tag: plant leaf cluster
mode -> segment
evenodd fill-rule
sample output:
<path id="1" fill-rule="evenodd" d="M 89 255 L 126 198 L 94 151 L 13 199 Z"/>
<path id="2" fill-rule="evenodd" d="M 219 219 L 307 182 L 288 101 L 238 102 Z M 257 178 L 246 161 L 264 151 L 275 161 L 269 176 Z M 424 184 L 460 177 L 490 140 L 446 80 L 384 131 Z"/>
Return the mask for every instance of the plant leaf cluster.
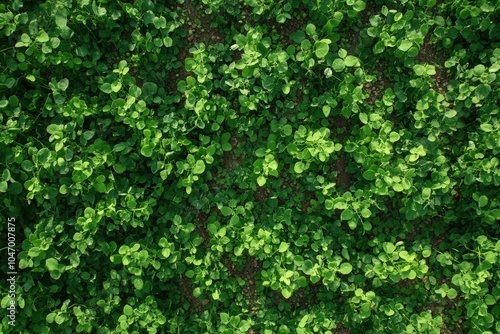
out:
<path id="1" fill-rule="evenodd" d="M 330 333 L 345 330 L 355 333 L 434 333 L 447 332 L 490 333 L 500 332 L 500 168 L 499 82 L 500 54 L 499 4 L 490 0 L 475 1 L 254 0 L 102 1 L 49 0 L 42 3 L 18 0 L 0 6 L 0 210 L 3 218 L 16 217 L 18 259 L 16 328 L 4 316 L 0 323 L 1 333 Z M 11 301 L 4 293 L 0 305 L 5 309 Z"/>

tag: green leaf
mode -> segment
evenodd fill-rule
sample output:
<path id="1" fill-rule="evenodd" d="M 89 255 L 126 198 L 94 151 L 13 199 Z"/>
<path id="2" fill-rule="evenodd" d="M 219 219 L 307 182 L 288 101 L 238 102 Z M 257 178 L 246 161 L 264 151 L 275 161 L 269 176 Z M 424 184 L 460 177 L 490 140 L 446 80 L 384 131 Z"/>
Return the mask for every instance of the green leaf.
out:
<path id="1" fill-rule="evenodd" d="M 3 193 L 7 192 L 8 188 L 8 184 L 7 181 L 1 181 L 0 184 L 0 192 L 4 192 Z"/>
<path id="2" fill-rule="evenodd" d="M 414 65 L 413 69 L 415 72 L 417 76 L 423 76 L 426 72 L 426 70 L 424 66 L 419 64 L 415 64 L 417 65 Z"/>
<path id="3" fill-rule="evenodd" d="M 47 314 L 45 321 L 46 319 L 46 322 L 50 324 L 54 322 L 56 315 L 55 313 L 51 313 Z"/>
<path id="4" fill-rule="evenodd" d="M 290 37 L 295 43 L 299 44 L 305 39 L 305 35 L 303 31 L 299 30 L 296 31 L 290 35 Z"/>
<path id="5" fill-rule="evenodd" d="M 56 25 L 60 28 L 65 28 L 67 25 L 67 11 L 62 9 L 58 9 L 60 10 L 57 10 L 54 17 Z"/>
<path id="6" fill-rule="evenodd" d="M 286 17 L 285 14 L 281 14 L 283 13 L 279 14 L 276 16 L 276 20 L 277 22 L 282 24 L 283 23 L 286 21 Z"/>
<path id="7" fill-rule="evenodd" d="M 103 83 L 100 87 L 100 88 L 104 93 L 109 94 L 112 92 L 111 85 L 110 83 Z"/>
<path id="8" fill-rule="evenodd" d="M 489 94 L 491 91 L 491 86 L 487 84 L 480 84 L 480 85 L 476 87 L 475 92 L 476 97 L 480 100 L 482 100 L 486 98 Z"/>
<path id="9" fill-rule="evenodd" d="M 450 118 L 452 118 L 456 116 L 457 115 L 457 111 L 453 109 L 449 109 L 445 111 L 445 117 Z"/>
<path id="10" fill-rule="evenodd" d="M 376 173 L 376 172 L 372 170 L 368 170 L 363 173 L 363 176 L 365 179 L 370 181 L 375 179 Z"/>
<path id="11" fill-rule="evenodd" d="M 286 136 L 290 136 L 292 134 L 293 130 L 292 126 L 290 124 L 286 124 L 282 129 L 284 135 Z"/>
<path id="12" fill-rule="evenodd" d="M 134 277 L 132 280 L 133 285 L 136 290 L 142 290 L 144 283 L 141 277 Z"/>
<path id="13" fill-rule="evenodd" d="M 221 322 L 226 325 L 229 324 L 230 320 L 230 317 L 228 313 L 221 312 L 220 315 Z"/>
<path id="14" fill-rule="evenodd" d="M 263 175 L 259 175 L 257 179 L 257 184 L 261 187 L 265 185 L 267 180 L 265 176 Z"/>
<path id="15" fill-rule="evenodd" d="M 49 149 L 47 148 L 42 148 L 42 149 L 38 151 L 37 156 L 38 162 L 42 163 L 46 163 L 47 162 L 49 158 L 51 153 Z"/>
<path id="16" fill-rule="evenodd" d="M 419 53 L 419 49 L 417 47 L 413 46 L 407 51 L 407 56 L 411 58 L 412 58 L 416 57 Z"/>
<path id="17" fill-rule="evenodd" d="M 37 257 L 41 252 L 40 248 L 38 247 L 33 247 L 31 248 L 30 248 L 28 252 L 28 256 L 33 257 Z"/>
<path id="18" fill-rule="evenodd" d="M 356 12 L 360 12 L 366 9 L 366 5 L 365 1 L 361 0 L 356 0 L 353 6 L 353 7 Z"/>
<path id="19" fill-rule="evenodd" d="M 141 150 L 141 154 L 145 156 L 146 157 L 151 157 L 153 154 L 154 150 L 154 146 L 151 144 L 149 143 L 143 146 L 142 146 Z"/>
<path id="20" fill-rule="evenodd" d="M 305 260 L 302 264 L 302 269 L 304 272 L 305 273 L 309 275 L 311 271 L 314 267 L 314 265 L 312 261 L 310 260 Z"/>
<path id="21" fill-rule="evenodd" d="M 313 36 L 316 32 L 316 28 L 314 24 L 310 23 L 308 24 L 307 24 L 306 28 L 306 32 L 309 36 Z"/>
<path id="22" fill-rule="evenodd" d="M 118 81 L 116 81 L 111 84 L 111 90 L 116 93 L 116 92 L 120 91 L 121 87 L 122 87 L 122 83 Z"/>
<path id="23" fill-rule="evenodd" d="M 27 43 L 31 42 L 31 39 L 29 35 L 25 33 L 23 33 L 20 38 L 22 42 Z"/>
<path id="24" fill-rule="evenodd" d="M 299 161 L 297 162 L 296 162 L 294 166 L 294 170 L 297 174 L 301 174 L 304 170 L 305 166 L 303 162 Z"/>
<path id="25" fill-rule="evenodd" d="M 9 185 L 9 189 L 8 192 L 13 195 L 18 195 L 22 193 L 23 189 L 23 187 L 21 183 L 19 182 L 14 182 Z"/>
<path id="26" fill-rule="evenodd" d="M 198 287 L 193 290 L 193 295 L 194 297 L 198 297 L 202 294 L 202 290 Z"/>
<path id="27" fill-rule="evenodd" d="M 205 170 L 205 164 L 203 160 L 197 160 L 194 167 L 193 168 L 193 174 L 202 174 Z"/>
<path id="28" fill-rule="evenodd" d="M 165 17 L 161 16 L 162 17 L 156 17 L 153 19 L 153 23 L 156 29 L 161 29 L 166 28 L 166 22 L 167 24 Z"/>
<path id="29" fill-rule="evenodd" d="M 402 192 L 404 189 L 403 185 L 400 183 L 394 183 L 393 185 L 393 189 L 398 192 Z"/>
<path id="30" fill-rule="evenodd" d="M 58 269 L 59 263 L 56 259 L 52 258 L 47 258 L 45 262 L 46 266 L 49 271 L 54 271 Z"/>
<path id="31" fill-rule="evenodd" d="M 89 140 L 94 137 L 95 131 L 92 131 L 88 130 L 83 133 L 83 136 L 85 140 Z"/>
<path id="32" fill-rule="evenodd" d="M 126 316 L 132 316 L 133 314 L 133 309 L 130 305 L 126 304 L 124 307 L 123 312 Z"/>
<path id="33" fill-rule="evenodd" d="M 339 57 L 343 59 L 345 59 L 348 54 L 347 50 L 346 50 L 342 48 L 341 49 L 340 48 L 338 52 L 337 52 Z"/>
<path id="34" fill-rule="evenodd" d="M 167 36 L 163 38 L 163 42 L 164 46 L 168 48 L 169 47 L 173 46 L 173 39 L 171 37 Z"/>
<path id="35" fill-rule="evenodd" d="M 392 254 L 394 252 L 396 248 L 394 244 L 390 242 L 384 242 L 383 244 L 383 248 L 386 253 L 388 254 Z"/>
<path id="36" fill-rule="evenodd" d="M 400 139 L 400 135 L 396 132 L 391 132 L 389 136 L 389 140 L 392 142 L 396 142 Z"/>
<path id="37" fill-rule="evenodd" d="M 299 328 L 304 328 L 307 324 L 309 319 L 309 315 L 307 314 L 305 315 L 304 315 L 298 325 Z"/>
<path id="38" fill-rule="evenodd" d="M 232 214 L 233 212 L 233 211 L 230 207 L 226 206 L 225 206 L 220 209 L 220 210 L 223 215 L 224 216 L 228 216 Z"/>
<path id="39" fill-rule="evenodd" d="M 368 208 L 363 208 L 365 209 L 362 209 L 360 213 L 363 218 L 368 218 L 370 217 L 372 213 Z"/>
<path id="40" fill-rule="evenodd" d="M 368 124 L 369 121 L 368 116 L 366 113 L 361 112 L 360 114 L 359 112 L 359 117 L 360 121 L 364 124 Z"/>
<path id="41" fill-rule="evenodd" d="M 493 126 L 491 124 L 487 123 L 482 123 L 480 126 L 481 129 L 486 132 L 492 132 L 493 130 Z"/>
<path id="42" fill-rule="evenodd" d="M 45 31 L 41 31 L 39 35 L 37 36 L 36 41 L 42 43 L 44 43 L 50 40 L 49 36 Z"/>
<path id="43" fill-rule="evenodd" d="M 144 96 L 151 96 L 157 93 L 158 89 L 158 87 L 155 83 L 151 82 L 145 82 L 142 87 L 142 92 Z"/>
<path id="44" fill-rule="evenodd" d="M 450 288 L 446 293 L 447 297 L 451 299 L 453 299 L 457 297 L 458 296 L 458 292 L 454 288 Z"/>
<path id="45" fill-rule="evenodd" d="M 342 212 L 341 217 L 341 219 L 346 221 L 351 219 L 354 215 L 354 212 L 350 209 L 346 209 Z"/>
<path id="46" fill-rule="evenodd" d="M 374 54 L 378 54 L 382 53 L 385 49 L 385 46 L 383 42 L 381 41 L 380 41 L 376 43 L 373 48 L 373 52 Z"/>
<path id="47" fill-rule="evenodd" d="M 65 91 L 67 88 L 69 84 L 69 80 L 66 78 L 64 78 L 58 82 L 57 85 L 58 89 L 62 91 Z"/>
<path id="48" fill-rule="evenodd" d="M 12 180 L 13 182 L 10 171 L 9 169 L 4 169 L 3 173 L 2 174 L 2 178 L 7 181 L 11 181 Z"/>
<path id="49" fill-rule="evenodd" d="M 344 60 L 345 65 L 349 67 L 359 66 L 359 59 L 357 57 L 350 55 L 348 55 Z"/>
<path id="50" fill-rule="evenodd" d="M 279 247 L 278 252 L 282 253 L 287 251 L 289 247 L 289 244 L 285 242 L 281 242 L 280 246 Z"/>
<path id="51" fill-rule="evenodd" d="M 398 48 L 399 50 L 404 51 L 408 51 L 413 44 L 411 41 L 407 40 L 403 40 L 400 44 Z"/>
<path id="52" fill-rule="evenodd" d="M 19 98 L 15 95 L 13 95 L 9 97 L 8 101 L 10 106 L 15 108 L 16 107 L 19 105 Z"/>
<path id="53" fill-rule="evenodd" d="M 336 71 L 337 72 L 342 72 L 345 68 L 346 67 L 343 59 L 338 58 L 334 60 L 332 64 L 332 69 Z"/>
<path id="54" fill-rule="evenodd" d="M 351 264 L 346 262 L 341 264 L 338 270 L 341 274 L 347 275 L 347 274 L 351 273 L 353 268 Z"/>
<path id="55" fill-rule="evenodd" d="M 478 204 L 479 208 L 485 207 L 488 203 L 488 197 L 484 195 L 483 195 L 481 196 L 480 196 L 478 200 Z"/>
<path id="56" fill-rule="evenodd" d="M 285 299 L 289 299 L 291 297 L 292 293 L 292 290 L 291 292 L 290 288 L 285 288 L 281 291 L 282 293 L 282 294 Z"/>
<path id="57" fill-rule="evenodd" d="M 240 219 L 238 215 L 233 215 L 230 220 L 230 225 L 238 225 L 240 221 Z"/>
<path id="58" fill-rule="evenodd" d="M 329 46 L 326 42 L 322 41 L 320 41 L 315 44 L 316 51 L 315 49 L 315 52 L 316 56 L 321 59 L 325 57 L 328 54 L 329 50 Z"/>
<path id="59" fill-rule="evenodd" d="M 127 168 L 126 165 L 125 165 L 121 163 L 116 163 L 118 164 L 113 164 L 113 168 L 116 173 L 120 174 L 126 171 Z"/>

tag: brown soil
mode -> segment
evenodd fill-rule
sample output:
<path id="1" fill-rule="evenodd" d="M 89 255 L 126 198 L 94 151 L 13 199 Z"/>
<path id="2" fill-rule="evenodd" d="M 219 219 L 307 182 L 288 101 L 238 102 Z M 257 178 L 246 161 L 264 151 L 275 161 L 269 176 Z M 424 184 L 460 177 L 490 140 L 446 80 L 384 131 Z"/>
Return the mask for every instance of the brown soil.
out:
<path id="1" fill-rule="evenodd" d="M 350 330 L 341 323 L 338 323 L 335 329 L 330 329 L 330 331 L 334 334 L 350 334 L 351 332 Z"/>
<path id="2" fill-rule="evenodd" d="M 347 49 L 349 54 L 353 54 L 355 51 L 359 41 L 359 32 L 353 30 L 349 30 L 346 34 L 347 42 L 349 45 L 348 49 Z"/>
<path id="3" fill-rule="evenodd" d="M 229 273 L 234 277 L 238 277 L 244 280 L 247 284 L 242 289 L 244 295 L 247 301 L 252 314 L 256 315 L 258 308 L 258 295 L 256 287 L 256 277 L 258 273 L 262 266 L 263 262 L 259 260 L 254 257 L 247 255 L 246 258 L 244 267 L 242 270 L 238 270 L 229 256 L 226 253 L 221 260 L 227 268 Z"/>
<path id="4" fill-rule="evenodd" d="M 188 301 L 191 307 L 196 313 L 200 314 L 204 312 L 209 301 L 208 299 L 203 300 L 197 299 L 199 298 L 194 297 L 193 293 L 192 280 L 186 276 L 182 276 L 179 280 L 179 284 L 178 284 L 183 301 L 184 300 Z"/>
<path id="5" fill-rule="evenodd" d="M 450 81 L 450 77 L 444 65 L 446 61 L 446 56 L 443 52 L 438 50 L 435 44 L 430 44 L 430 34 L 427 34 L 419 53 L 415 59 L 417 63 L 422 63 L 434 65 L 436 69 L 436 75 L 433 76 L 434 82 L 434 88 L 441 94 L 445 95 L 447 91 L 448 82 Z"/>
<path id="6" fill-rule="evenodd" d="M 385 75 L 386 71 L 385 70 L 389 65 L 387 61 L 381 60 L 375 61 L 375 69 L 376 81 L 366 83 L 365 88 L 369 94 L 367 101 L 369 105 L 374 105 L 375 101 L 380 100 L 383 95 L 387 89 L 392 87 L 392 83 L 390 78 Z"/>
<path id="7" fill-rule="evenodd" d="M 371 24 L 370 23 L 369 21 L 371 17 L 380 13 L 380 7 L 374 2 L 376 1 L 367 1 L 367 4 L 364 10 L 360 13 L 361 19 L 361 27 L 367 27 Z"/>
<path id="8" fill-rule="evenodd" d="M 276 28 L 277 32 L 283 37 L 284 41 L 284 46 L 286 47 L 294 42 L 290 38 L 291 34 L 302 28 L 306 25 L 307 21 L 307 17 L 305 18 L 302 17 L 302 14 L 305 9 L 302 3 L 299 8 L 293 10 L 294 17 L 291 19 L 287 19 L 284 24 L 278 24 L 274 19 L 271 25 L 272 28 Z"/>
<path id="9" fill-rule="evenodd" d="M 242 158 L 244 158 L 244 156 L 236 157 L 234 153 L 236 148 L 237 148 L 239 141 L 239 139 L 233 135 L 232 134 L 230 141 L 232 148 L 230 151 L 225 151 L 223 154 L 223 167 L 229 171 L 229 172 L 233 171 L 236 166 L 240 166 L 242 162 Z"/>
<path id="10" fill-rule="evenodd" d="M 206 221 L 208 217 L 206 213 L 201 212 L 196 213 L 195 230 L 197 232 L 199 236 L 203 238 L 203 243 L 204 247 L 208 249 L 210 246 L 210 236 L 208 231 L 206 227 Z"/>
<path id="11" fill-rule="evenodd" d="M 352 175 L 347 172 L 348 163 L 347 158 L 347 153 L 343 150 L 341 150 L 337 158 L 331 166 L 330 170 L 337 173 L 337 184 L 339 188 L 343 191 L 348 191 L 352 184 Z M 335 142 L 339 142 L 343 145 L 345 144 L 345 140 L 347 136 L 350 124 L 348 119 L 340 115 L 334 115 L 333 118 L 333 124 L 330 129 L 332 138 Z M 343 129 L 343 132 L 341 134 L 337 134 L 337 129 Z"/>
<path id="12" fill-rule="evenodd" d="M 317 301 L 317 295 L 319 290 L 323 285 L 320 281 L 308 287 L 301 288 L 295 291 L 291 297 L 287 301 L 291 306 L 293 308 L 301 308 L 306 309 L 314 305 Z"/>
<path id="13" fill-rule="evenodd" d="M 269 190 L 266 188 L 265 188 L 258 186 L 256 191 L 254 193 L 254 197 L 257 202 L 264 202 L 268 197 L 269 199 Z"/>
<path id="14" fill-rule="evenodd" d="M 182 6 L 183 13 L 186 15 L 186 22 L 183 24 L 188 33 L 185 39 L 189 42 L 185 46 L 181 48 L 177 57 L 182 64 L 181 68 L 175 70 L 170 77 L 175 77 L 175 80 L 170 80 L 167 85 L 170 91 L 177 91 L 177 83 L 181 80 L 185 80 L 189 74 L 185 69 L 184 64 L 185 59 L 191 56 L 189 50 L 197 43 L 205 43 L 205 45 L 209 45 L 217 43 L 223 43 L 226 36 L 216 29 L 210 27 L 211 20 L 209 20 L 204 17 L 205 13 L 200 13 L 191 0 L 185 0 Z"/>
<path id="15" fill-rule="evenodd" d="M 302 213 L 307 213 L 308 210 L 311 205 L 311 199 L 312 201 L 315 197 L 315 195 L 313 191 L 305 191 L 304 194 L 304 200 L 303 200 L 301 209 Z"/>

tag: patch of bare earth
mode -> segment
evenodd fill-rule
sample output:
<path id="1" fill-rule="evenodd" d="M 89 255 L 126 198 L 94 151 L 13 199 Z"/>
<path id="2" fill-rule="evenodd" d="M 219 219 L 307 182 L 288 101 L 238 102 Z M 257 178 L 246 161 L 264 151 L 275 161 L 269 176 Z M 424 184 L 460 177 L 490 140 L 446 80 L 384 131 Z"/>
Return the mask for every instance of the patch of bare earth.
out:
<path id="1" fill-rule="evenodd" d="M 361 27 L 368 27 L 370 23 L 369 21 L 371 17 L 379 13 L 380 13 L 380 7 L 374 2 L 376 1 L 367 1 L 367 4 L 364 10 L 360 12 L 361 19 L 360 22 Z"/>
<path id="2" fill-rule="evenodd" d="M 435 90 L 441 94 L 445 95 L 447 91 L 447 87 L 450 80 L 450 77 L 444 65 L 447 59 L 445 54 L 437 49 L 436 45 L 430 43 L 430 35 L 428 34 L 424 40 L 422 47 L 420 49 L 419 53 L 415 59 L 417 63 L 423 63 L 427 64 L 434 65 L 436 69 L 436 73 L 433 77 Z"/>
<path id="3" fill-rule="evenodd" d="M 298 9 L 294 9 L 294 14 L 299 17 L 292 17 L 292 19 L 288 19 L 284 24 L 278 24 L 275 20 L 271 26 L 272 28 L 276 29 L 277 32 L 283 37 L 284 41 L 284 46 L 286 47 L 294 42 L 290 37 L 291 34 L 304 27 L 307 22 L 307 18 L 302 16 L 305 9 L 303 4 L 301 4 Z"/>
<path id="4" fill-rule="evenodd" d="M 342 191 L 346 191 L 350 189 L 352 182 L 352 176 L 347 170 L 348 164 L 347 157 L 347 153 L 343 150 L 341 150 L 337 158 L 331 166 L 330 170 L 337 173 L 337 178 L 336 182 L 338 186 Z M 345 144 L 345 140 L 347 136 L 350 124 L 348 119 L 340 115 L 335 115 L 332 120 L 334 124 L 330 127 L 332 139 L 336 142 L 340 142 L 343 146 Z M 338 129 L 342 129 L 342 133 L 338 133 Z"/>
<path id="5" fill-rule="evenodd" d="M 375 67 L 374 72 L 376 79 L 375 81 L 365 83 L 365 88 L 369 95 L 367 99 L 368 104 L 373 105 L 375 101 L 380 100 L 383 95 L 387 89 L 392 87 L 391 78 L 387 76 L 387 69 L 389 66 L 388 62 L 384 60 L 377 60 L 375 63 Z"/>
<path id="6" fill-rule="evenodd" d="M 315 304 L 316 304 L 317 300 L 317 295 L 319 290 L 323 284 L 320 282 L 315 283 L 310 286 L 298 289 L 293 294 L 287 301 L 291 306 L 293 308 L 301 308 L 305 309 L 310 307 Z"/>
<path id="7" fill-rule="evenodd" d="M 263 202 L 268 198 L 269 198 L 269 189 L 262 187 L 258 186 L 256 191 L 254 193 L 254 199 L 258 202 L 262 203 Z"/>
<path id="8" fill-rule="evenodd" d="M 237 146 L 240 142 L 239 138 L 233 135 L 232 134 L 229 142 L 231 146 L 231 150 L 223 152 L 222 163 L 222 167 L 226 174 L 225 175 L 235 172 L 235 168 L 242 165 L 242 161 L 246 156 L 244 153 L 238 156 L 235 154 Z M 219 183 L 218 181 L 220 178 L 219 172 L 217 170 L 213 172 L 213 177 L 209 184 L 211 189 L 213 190 L 224 189 L 228 187 Z M 235 186 L 232 187 L 235 189 Z"/>
<path id="9" fill-rule="evenodd" d="M 193 295 L 192 280 L 189 278 L 183 275 L 179 280 L 178 284 L 182 299 L 186 301 L 190 304 L 191 309 L 195 311 L 198 315 L 204 312 L 209 301 L 208 299 L 201 300 Z"/>
<path id="10" fill-rule="evenodd" d="M 245 264 L 243 269 L 239 270 L 234 264 L 230 258 L 227 254 L 223 256 L 222 261 L 228 270 L 229 273 L 234 277 L 238 277 L 244 280 L 247 284 L 242 289 L 242 291 L 248 304 L 250 310 L 253 315 L 257 315 L 258 305 L 258 295 L 256 287 L 256 278 L 257 274 L 262 267 L 263 262 L 249 255 L 246 256 Z"/>
<path id="11" fill-rule="evenodd" d="M 270 29 L 269 33 L 274 31 L 282 37 L 284 46 L 286 47 L 294 42 L 290 37 L 291 34 L 304 27 L 307 22 L 307 15 L 303 14 L 307 12 L 304 5 L 300 4 L 298 8 L 293 8 L 292 13 L 292 18 L 287 20 L 283 23 L 278 23 L 274 17 L 270 18 L 270 16 L 265 14 L 260 15 L 260 16 L 253 14 L 253 8 L 246 4 L 242 4 L 243 16 L 243 20 L 251 26 L 266 26 Z"/>
<path id="12" fill-rule="evenodd" d="M 383 60 L 377 60 L 375 63 L 374 73 L 376 77 L 376 80 L 371 82 L 366 83 L 364 87 L 368 94 L 367 103 L 372 106 L 376 101 L 380 99 L 386 90 L 392 86 L 391 82 L 391 78 L 387 77 L 385 74 L 389 64 Z M 371 26 L 370 22 L 370 18 L 380 13 L 380 6 L 373 1 L 368 1 L 366 7 L 360 14 L 361 18 L 360 23 L 360 29 L 366 29 Z M 354 36 L 351 36 L 350 39 L 352 40 Z"/>
<path id="13" fill-rule="evenodd" d="M 230 143 L 232 148 L 228 151 L 225 151 L 223 155 L 223 166 L 228 172 L 232 172 L 236 166 L 241 166 L 242 162 L 242 160 L 245 156 L 244 155 L 240 156 L 236 156 L 235 154 L 235 150 L 237 147 L 239 143 L 239 139 L 235 136 L 231 136 Z"/>
<path id="14" fill-rule="evenodd" d="M 441 316 L 443 320 L 443 328 L 441 328 L 441 333 L 448 334 L 460 334 L 465 333 L 463 326 L 464 321 L 463 316 L 456 321 L 450 318 L 449 314 L 450 310 L 456 311 L 457 306 L 454 300 L 446 297 L 428 304 L 427 308 L 431 313 L 433 317 Z M 452 286 L 451 281 L 447 278 L 443 278 L 438 280 L 437 285 L 447 284 L 448 286 Z M 423 278 L 426 279 L 426 277 Z"/>
<path id="15" fill-rule="evenodd" d="M 204 43 L 208 45 L 225 42 L 225 35 L 218 30 L 210 26 L 211 21 L 205 17 L 205 13 L 199 11 L 195 6 L 191 0 L 185 0 L 182 6 L 181 12 L 185 15 L 186 21 L 184 27 L 188 33 L 186 39 L 188 43 L 180 49 L 177 58 L 183 65 L 180 69 L 175 70 L 175 76 L 176 80 L 170 80 L 167 85 L 171 92 L 177 90 L 177 82 L 181 80 L 185 80 L 189 74 L 185 69 L 184 65 L 185 59 L 191 56 L 189 50 L 197 43 Z"/>
<path id="16" fill-rule="evenodd" d="M 307 191 L 304 192 L 304 200 L 303 200 L 301 209 L 302 213 L 307 213 L 310 206 L 311 206 L 311 202 L 315 197 L 315 193 L 312 191 L 307 190 Z"/>
<path id="17" fill-rule="evenodd" d="M 206 222 L 208 217 L 206 213 L 200 212 L 196 213 L 195 230 L 197 232 L 199 236 L 203 238 L 203 245 L 207 250 L 210 246 L 210 237 L 209 233 L 207 229 Z"/>
<path id="18" fill-rule="evenodd" d="M 348 47 L 347 49 L 349 54 L 353 54 L 355 52 L 359 39 L 359 32 L 354 30 L 350 30 L 346 32 L 347 46 Z"/>
<path id="19" fill-rule="evenodd" d="M 335 329 L 330 329 L 330 331 L 334 334 L 351 334 L 351 331 L 341 323 L 338 323 Z"/>

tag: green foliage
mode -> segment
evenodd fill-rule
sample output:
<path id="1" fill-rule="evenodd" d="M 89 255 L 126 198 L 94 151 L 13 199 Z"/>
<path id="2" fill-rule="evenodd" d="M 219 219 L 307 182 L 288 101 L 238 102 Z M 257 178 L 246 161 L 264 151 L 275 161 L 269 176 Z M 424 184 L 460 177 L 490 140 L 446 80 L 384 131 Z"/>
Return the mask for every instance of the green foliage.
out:
<path id="1" fill-rule="evenodd" d="M 10 326 L 5 316 L 0 324 L 0 333 L 333 333 L 336 329 L 367 333 L 432 333 L 449 332 L 492 333 L 500 331 L 500 197 L 500 152 L 499 89 L 500 51 L 497 1 L 440 1 L 429 0 L 379 1 L 215 0 L 163 2 L 146 0 L 124 1 L 46 1 L 42 3 L 17 0 L 0 5 L 0 205 L 3 222 L 15 216 L 17 266 L 16 327 Z M 11 304 L 7 292 L 0 301 L 3 309 Z M 2 223 L 2 236 L 10 229 Z"/>

